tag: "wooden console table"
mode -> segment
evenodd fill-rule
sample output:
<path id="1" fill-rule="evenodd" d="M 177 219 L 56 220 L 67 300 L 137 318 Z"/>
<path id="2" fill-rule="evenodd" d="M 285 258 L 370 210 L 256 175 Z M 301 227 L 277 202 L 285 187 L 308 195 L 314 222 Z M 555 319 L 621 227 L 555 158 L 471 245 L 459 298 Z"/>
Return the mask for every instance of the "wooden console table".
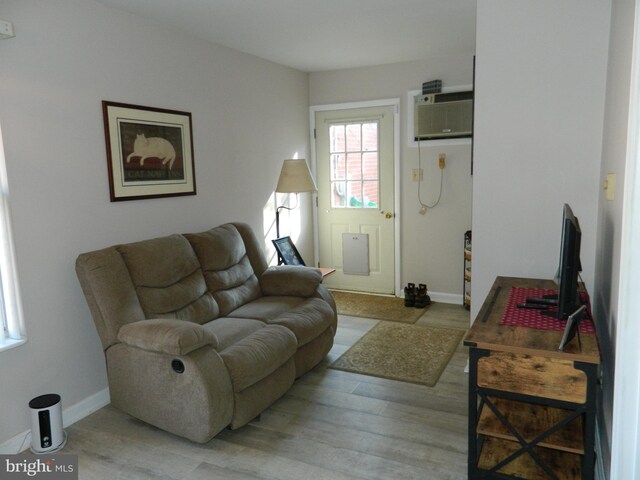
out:
<path id="1" fill-rule="evenodd" d="M 543 479 L 593 479 L 595 459 L 594 448 L 596 409 L 596 394 L 600 357 L 596 335 L 581 335 L 581 346 L 575 338 L 563 352 L 558 349 L 563 332 L 501 325 L 502 319 L 512 287 L 555 289 L 555 285 L 552 281 L 504 277 L 497 278 L 464 342 L 470 349 L 469 396 L 469 430 L 468 479 L 510 478 Z"/>

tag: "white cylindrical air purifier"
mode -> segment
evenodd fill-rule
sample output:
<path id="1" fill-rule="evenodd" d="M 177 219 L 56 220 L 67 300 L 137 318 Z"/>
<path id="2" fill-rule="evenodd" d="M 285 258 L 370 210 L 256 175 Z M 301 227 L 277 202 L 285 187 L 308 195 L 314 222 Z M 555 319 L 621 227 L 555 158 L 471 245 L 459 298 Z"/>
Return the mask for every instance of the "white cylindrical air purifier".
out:
<path id="1" fill-rule="evenodd" d="M 57 394 L 44 394 L 33 399 L 28 403 L 31 410 L 32 423 L 31 438 L 31 452 L 38 454 L 49 453 L 58 451 L 63 448 L 66 442 L 66 434 L 63 429 L 61 405 L 61 397 Z"/>

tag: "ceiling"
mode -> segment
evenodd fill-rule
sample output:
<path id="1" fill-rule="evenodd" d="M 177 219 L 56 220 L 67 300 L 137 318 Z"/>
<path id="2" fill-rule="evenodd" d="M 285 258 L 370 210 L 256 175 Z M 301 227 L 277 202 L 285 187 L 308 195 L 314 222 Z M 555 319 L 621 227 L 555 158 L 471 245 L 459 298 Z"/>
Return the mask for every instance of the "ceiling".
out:
<path id="1" fill-rule="evenodd" d="M 102 4 L 146 17 L 171 28 L 189 32 L 197 37 L 307 72 L 330 70 L 385 64 L 442 56 L 474 53 L 476 0 L 179 0 L 96 0 Z"/>

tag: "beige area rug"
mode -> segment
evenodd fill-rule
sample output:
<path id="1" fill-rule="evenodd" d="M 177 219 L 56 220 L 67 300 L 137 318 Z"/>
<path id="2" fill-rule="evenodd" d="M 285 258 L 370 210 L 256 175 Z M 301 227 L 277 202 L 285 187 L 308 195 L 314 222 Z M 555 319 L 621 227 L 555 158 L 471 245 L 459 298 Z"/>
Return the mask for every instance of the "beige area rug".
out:
<path id="1" fill-rule="evenodd" d="M 330 366 L 330 368 L 390 379 L 425 385 L 431 387 L 435 385 L 463 337 L 465 330 L 417 325 L 408 325 L 381 321 L 375 326 Z"/>
<path id="2" fill-rule="evenodd" d="M 404 299 L 377 295 L 373 295 L 336 291 L 331 291 L 336 303 L 339 314 L 358 317 L 363 317 L 388 321 L 413 324 L 423 315 L 428 307 L 424 308 L 404 307 Z"/>

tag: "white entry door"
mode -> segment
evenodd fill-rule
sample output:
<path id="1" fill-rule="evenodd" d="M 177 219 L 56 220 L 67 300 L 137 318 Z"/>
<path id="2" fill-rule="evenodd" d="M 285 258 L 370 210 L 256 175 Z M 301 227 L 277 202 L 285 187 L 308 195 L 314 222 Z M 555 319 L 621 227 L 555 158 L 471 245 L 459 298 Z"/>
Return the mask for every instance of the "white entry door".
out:
<path id="1" fill-rule="evenodd" d="M 337 272 L 324 279 L 324 283 L 331 288 L 377 293 L 395 294 L 394 216 L 394 138 L 395 106 L 385 106 L 315 112 L 316 160 L 318 191 L 318 240 L 319 262 L 321 266 L 335 268 Z"/>

